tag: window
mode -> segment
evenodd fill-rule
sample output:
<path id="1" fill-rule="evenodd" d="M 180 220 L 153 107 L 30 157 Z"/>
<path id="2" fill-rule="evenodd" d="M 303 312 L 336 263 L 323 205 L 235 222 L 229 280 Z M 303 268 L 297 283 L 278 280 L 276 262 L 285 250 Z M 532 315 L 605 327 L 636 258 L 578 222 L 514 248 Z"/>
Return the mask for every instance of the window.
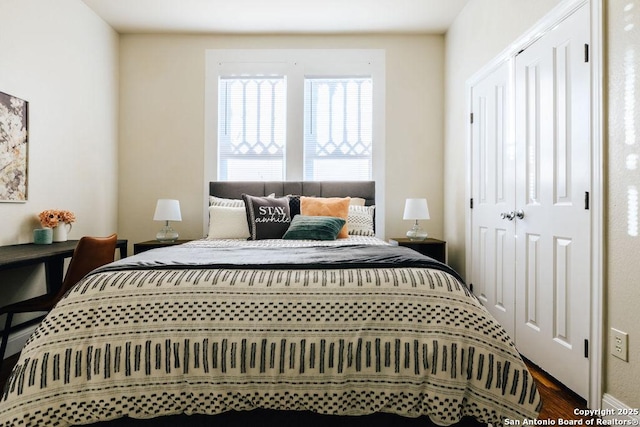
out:
<path id="1" fill-rule="evenodd" d="M 286 81 L 284 77 L 258 77 L 220 78 L 218 117 L 218 179 L 223 180 L 285 180 L 285 168 L 286 111 L 285 107 Z"/>
<path id="2" fill-rule="evenodd" d="M 205 91 L 204 168 L 203 193 L 207 201 L 209 182 L 217 180 L 376 180 L 376 231 L 384 236 L 385 195 L 385 51 L 376 49 L 212 49 L 205 52 Z M 208 208 L 203 205 L 203 231 L 208 231 Z"/>
<path id="3" fill-rule="evenodd" d="M 218 179 L 223 180 L 285 180 L 286 98 L 286 80 L 284 76 L 272 77 L 247 76 L 243 77 L 221 77 L 219 85 L 218 128 Z M 371 180 L 372 161 L 372 78 L 335 78 L 305 78 L 304 101 L 304 180 Z"/>
<path id="4" fill-rule="evenodd" d="M 372 78 L 305 78 L 304 141 L 304 180 L 372 180 Z"/>

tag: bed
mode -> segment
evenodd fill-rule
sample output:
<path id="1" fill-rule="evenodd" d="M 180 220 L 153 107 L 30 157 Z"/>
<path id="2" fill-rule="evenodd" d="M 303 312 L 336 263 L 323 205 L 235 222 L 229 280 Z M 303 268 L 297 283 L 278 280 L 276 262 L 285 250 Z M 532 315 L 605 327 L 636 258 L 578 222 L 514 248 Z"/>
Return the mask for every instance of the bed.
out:
<path id="1" fill-rule="evenodd" d="M 0 398 L 0 426 L 96 425 L 105 426 L 245 425 L 260 424 L 298 425 L 406 425 L 499 424 L 508 419 L 536 419 L 542 403 L 534 382 L 507 333 L 487 312 L 454 271 L 443 264 L 405 248 L 390 245 L 374 236 L 375 188 L 374 182 L 211 182 L 210 187 L 212 219 L 208 238 L 181 245 L 149 251 L 114 262 L 91 273 L 75 286 L 39 326 L 25 346 Z M 350 197 L 347 218 L 321 214 L 299 215 L 298 219 L 320 221 L 335 233 L 345 232 L 344 224 L 354 227 L 348 237 L 325 240 L 299 239 L 296 233 L 293 238 L 271 238 L 260 222 L 260 212 L 268 212 L 276 225 L 285 200 L 289 214 L 299 208 L 307 214 L 313 203 L 338 202 L 343 210 L 346 196 Z M 242 200 L 249 240 L 235 236 L 238 220 L 238 200 Z"/>

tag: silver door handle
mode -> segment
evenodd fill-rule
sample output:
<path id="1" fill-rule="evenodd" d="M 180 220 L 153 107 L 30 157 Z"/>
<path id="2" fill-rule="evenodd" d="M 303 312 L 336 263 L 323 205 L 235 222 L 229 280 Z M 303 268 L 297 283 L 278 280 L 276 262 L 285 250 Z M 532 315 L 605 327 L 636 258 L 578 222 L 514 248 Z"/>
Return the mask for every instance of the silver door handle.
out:
<path id="1" fill-rule="evenodd" d="M 510 221 L 511 221 L 515 218 L 516 214 L 514 211 L 510 211 L 512 212 L 504 212 L 500 213 L 501 220 L 502 219 L 506 219 Z"/>
<path id="2" fill-rule="evenodd" d="M 514 220 L 515 218 L 522 219 L 523 219 L 525 215 L 523 210 L 521 209 L 516 212 L 517 211 L 504 212 L 500 213 L 500 214 L 501 219 L 506 219 L 510 221 Z"/>

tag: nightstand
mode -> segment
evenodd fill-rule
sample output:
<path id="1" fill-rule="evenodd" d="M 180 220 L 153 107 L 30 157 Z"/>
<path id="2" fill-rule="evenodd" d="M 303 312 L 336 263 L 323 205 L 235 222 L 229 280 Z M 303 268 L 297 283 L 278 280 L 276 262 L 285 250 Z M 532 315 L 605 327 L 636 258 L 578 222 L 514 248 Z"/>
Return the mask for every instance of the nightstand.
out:
<path id="1" fill-rule="evenodd" d="M 134 244 L 134 254 L 138 254 L 145 251 L 153 249 L 158 248 L 177 245 L 189 242 L 191 240 L 177 240 L 173 242 L 162 242 L 155 240 L 150 240 L 148 241 L 140 242 Z"/>
<path id="2" fill-rule="evenodd" d="M 446 264 L 446 242 L 438 239 L 428 238 L 422 241 L 412 241 L 407 238 L 393 238 L 388 240 L 391 245 L 397 245 L 407 247 L 420 253 L 435 259 Z"/>

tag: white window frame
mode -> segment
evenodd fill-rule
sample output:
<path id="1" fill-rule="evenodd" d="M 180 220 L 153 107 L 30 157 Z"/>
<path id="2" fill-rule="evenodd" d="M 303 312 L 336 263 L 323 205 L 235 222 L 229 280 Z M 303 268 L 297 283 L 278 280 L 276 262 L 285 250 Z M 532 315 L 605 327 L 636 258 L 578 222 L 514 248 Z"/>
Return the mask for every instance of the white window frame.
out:
<path id="1" fill-rule="evenodd" d="M 369 76 L 373 79 L 373 143 L 372 178 L 376 183 L 376 233 L 384 237 L 385 149 L 385 51 L 381 49 L 210 49 L 205 52 L 205 73 L 204 186 L 204 201 L 208 200 L 209 182 L 217 180 L 218 172 L 218 86 L 220 76 L 259 74 L 266 75 L 285 75 L 287 79 L 287 113 L 285 173 L 286 180 L 296 181 L 303 180 L 304 132 L 304 76 L 318 77 Z M 206 236 L 208 228 L 208 211 L 205 203 L 203 230 Z"/>

